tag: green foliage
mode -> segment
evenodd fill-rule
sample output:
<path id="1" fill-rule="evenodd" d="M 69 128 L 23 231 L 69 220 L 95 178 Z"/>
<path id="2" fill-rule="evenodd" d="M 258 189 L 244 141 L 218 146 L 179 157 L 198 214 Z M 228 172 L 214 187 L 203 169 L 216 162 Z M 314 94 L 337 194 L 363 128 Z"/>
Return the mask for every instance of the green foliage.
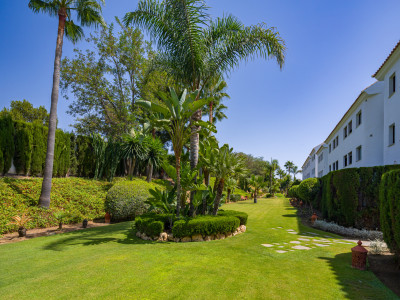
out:
<path id="1" fill-rule="evenodd" d="M 157 185 L 153 183 L 148 183 L 140 179 L 136 179 L 125 181 L 121 181 L 117 183 L 108 191 L 105 203 L 105 211 L 111 214 L 112 221 L 117 221 L 132 220 L 136 217 L 148 211 L 149 205 L 145 202 L 151 197 L 150 190 L 155 188 Z"/>
<path id="2" fill-rule="evenodd" d="M 288 196 L 292 198 L 299 198 L 298 191 L 299 185 L 294 185 L 289 189 L 288 194 Z"/>
<path id="3" fill-rule="evenodd" d="M 2 151 L 3 161 L 3 167 L 0 171 L 0 174 L 6 174 L 11 167 L 12 161 L 14 154 L 15 149 L 14 142 L 14 125 L 10 114 L 4 114 L 0 119 L 0 150 Z"/>
<path id="4" fill-rule="evenodd" d="M 1 148 L 0 149 L 0 170 L 3 170 L 4 166 L 4 161 L 3 154 Z"/>
<path id="5" fill-rule="evenodd" d="M 318 192 L 319 188 L 319 182 L 317 178 L 309 178 L 307 179 L 302 181 L 298 188 L 297 189 L 297 193 L 300 199 L 310 204 L 312 203 Z"/>
<path id="6" fill-rule="evenodd" d="M 381 229 L 383 233 L 385 241 L 392 252 L 396 254 L 397 258 L 400 259 L 400 170 L 393 170 L 383 174 L 380 186 L 379 201 L 380 199 L 380 215 Z"/>
<path id="7" fill-rule="evenodd" d="M 164 230 L 164 223 L 161 221 L 156 220 L 153 218 L 145 218 L 137 217 L 135 220 L 135 229 L 140 232 L 145 234 L 150 237 L 156 237 L 160 235 Z"/>
<path id="8" fill-rule="evenodd" d="M 104 203 L 107 191 L 112 186 L 110 183 L 79 178 L 54 178 L 52 181 L 52 200 L 50 209 L 44 209 L 37 207 L 38 200 L 41 192 L 42 178 L 20 179 L 16 179 L 5 177 L 0 179 L 0 234 L 17 230 L 18 228 L 7 225 L 13 216 L 25 213 L 33 219 L 27 225 L 27 229 L 42 227 L 58 226 L 58 222 L 55 217 L 54 214 L 62 209 L 69 215 L 62 220 L 64 224 L 79 222 L 84 218 L 91 220 L 98 218 L 104 218 Z"/>
<path id="9" fill-rule="evenodd" d="M 48 125 L 49 118 L 49 114 L 44 106 L 39 106 L 38 108 L 34 108 L 32 104 L 28 101 L 24 99 L 23 101 L 15 100 L 17 101 L 11 101 L 10 109 L 9 111 L 14 121 L 19 121 L 31 123 L 36 121 L 42 125 Z"/>
<path id="10" fill-rule="evenodd" d="M 28 174 L 31 166 L 31 164 L 33 145 L 32 124 L 21 121 L 17 121 L 14 123 L 15 129 L 15 136 L 14 138 L 15 142 L 15 146 L 14 163 L 16 170 L 17 174 L 24 174 L 24 175 Z"/>
<path id="11" fill-rule="evenodd" d="M 231 210 L 220 210 L 218 213 L 218 215 L 223 216 L 232 216 L 238 218 L 240 221 L 240 225 L 247 225 L 248 214 L 244 212 L 235 211 Z"/>
<path id="12" fill-rule="evenodd" d="M 345 169 L 329 173 L 320 179 L 320 188 L 315 201 L 316 208 L 320 209 L 325 219 L 332 221 L 344 226 L 352 226 L 358 228 L 373 229 L 380 228 L 379 213 L 379 187 L 381 182 L 382 174 L 391 170 L 399 169 L 400 167 L 396 165 L 390 166 L 380 166 L 364 168 L 350 169 Z"/>
<path id="13" fill-rule="evenodd" d="M 32 127 L 32 141 L 33 139 L 32 156 L 30 174 L 36 176 L 42 174 L 44 166 L 46 154 L 47 140 L 47 128 L 42 126 L 39 122 L 33 122 Z"/>
<path id="14" fill-rule="evenodd" d="M 77 163 L 77 176 L 84 177 L 93 177 L 95 170 L 95 160 L 94 151 L 91 138 L 87 136 L 82 136 L 80 135 L 76 137 L 76 152 L 75 152 Z"/>
<path id="15" fill-rule="evenodd" d="M 172 230 L 174 237 L 180 238 L 199 234 L 203 235 L 211 235 L 220 233 L 222 234 L 226 233 L 233 232 L 238 228 L 240 224 L 240 220 L 236 217 L 230 216 L 199 216 L 195 218 L 187 220 L 180 220 L 175 222 Z"/>
<path id="16" fill-rule="evenodd" d="M 71 144 L 70 146 L 71 139 L 71 135 L 62 131 L 57 129 L 55 137 L 54 159 L 53 166 L 53 176 L 65 177 L 69 169 L 71 160 Z"/>

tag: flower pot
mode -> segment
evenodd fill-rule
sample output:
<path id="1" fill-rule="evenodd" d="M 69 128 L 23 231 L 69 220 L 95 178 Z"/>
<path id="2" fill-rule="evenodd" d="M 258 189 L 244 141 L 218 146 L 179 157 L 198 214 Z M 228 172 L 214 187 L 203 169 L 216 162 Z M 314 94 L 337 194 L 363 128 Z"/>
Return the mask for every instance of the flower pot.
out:
<path id="1" fill-rule="evenodd" d="M 87 228 L 88 222 L 88 220 L 86 219 L 84 219 L 82 225 L 83 228 Z"/>
<path id="2" fill-rule="evenodd" d="M 319 217 L 315 214 L 317 213 L 313 213 L 313 215 L 311 217 L 311 223 L 314 224 L 315 222 L 318 218 Z"/>
<path id="3" fill-rule="evenodd" d="M 110 223 L 111 221 L 111 217 L 109 213 L 107 212 L 105 215 L 105 223 Z"/>
<path id="4" fill-rule="evenodd" d="M 26 230 L 27 232 L 26 228 L 22 227 L 21 226 L 18 230 L 19 237 L 25 237 L 26 235 Z"/>

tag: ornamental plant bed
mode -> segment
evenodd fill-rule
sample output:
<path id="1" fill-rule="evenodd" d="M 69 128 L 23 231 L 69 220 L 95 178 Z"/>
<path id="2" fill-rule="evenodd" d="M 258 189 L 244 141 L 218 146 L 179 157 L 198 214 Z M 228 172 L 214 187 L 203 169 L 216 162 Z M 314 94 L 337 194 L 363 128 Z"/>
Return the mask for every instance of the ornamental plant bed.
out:
<path id="1" fill-rule="evenodd" d="M 246 213 L 231 211 L 222 211 L 216 216 L 199 216 L 195 218 L 179 219 L 172 215 L 162 214 L 146 214 L 140 217 L 136 218 L 134 227 L 133 228 L 136 232 L 136 236 L 145 240 L 166 241 L 182 242 L 201 241 L 207 241 L 219 239 L 224 239 L 241 233 L 246 231 L 247 217 Z"/>

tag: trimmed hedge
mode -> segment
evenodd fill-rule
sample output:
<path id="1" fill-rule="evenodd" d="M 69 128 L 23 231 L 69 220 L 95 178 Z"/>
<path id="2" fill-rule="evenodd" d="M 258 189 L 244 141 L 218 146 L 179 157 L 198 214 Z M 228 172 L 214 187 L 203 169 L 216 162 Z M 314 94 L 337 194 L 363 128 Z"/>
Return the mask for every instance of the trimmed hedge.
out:
<path id="1" fill-rule="evenodd" d="M 47 148 L 47 128 L 43 126 L 38 122 L 32 122 L 32 131 L 33 145 L 31 163 L 30 174 L 36 176 L 41 175 L 44 167 Z"/>
<path id="2" fill-rule="evenodd" d="M 320 210 L 324 218 L 329 221 L 332 221 L 340 225 L 362 229 L 376 230 L 380 228 L 379 197 L 379 188 L 383 174 L 391 170 L 400 169 L 400 165 L 392 165 L 390 166 L 380 166 L 364 168 L 356 168 L 344 169 L 332 172 L 319 179 L 320 186 L 317 194 L 313 202 L 314 207 Z"/>
<path id="3" fill-rule="evenodd" d="M 13 121 L 10 115 L 8 113 L 0 119 L 0 149 L 2 152 L 3 162 L 2 166 L 3 166 L 0 170 L 0 174 L 6 174 L 11 167 L 12 161 L 14 155 L 15 150 L 14 141 L 14 126 Z"/>
<path id="4" fill-rule="evenodd" d="M 149 190 L 155 187 L 155 185 L 139 179 L 135 179 L 118 182 L 108 191 L 105 203 L 105 211 L 110 213 L 112 221 L 132 220 L 136 217 L 148 211 L 149 205 L 145 203 L 151 196 Z"/>
<path id="5" fill-rule="evenodd" d="M 142 233 L 144 233 L 148 236 L 153 238 L 159 236 L 164 230 L 164 223 L 161 221 L 156 220 L 153 218 L 145 218 L 137 217 L 135 220 L 135 226 L 136 230 Z"/>
<path id="6" fill-rule="evenodd" d="M 240 222 L 240 225 L 246 225 L 247 223 L 248 218 L 248 214 L 243 212 L 236 211 L 230 210 L 219 210 L 218 213 L 219 216 L 232 216 L 238 218 Z"/>
<path id="7" fill-rule="evenodd" d="M 14 124 L 15 128 L 15 145 L 14 164 L 17 174 L 21 174 L 28 175 L 31 165 L 33 145 L 32 124 L 20 121 L 16 121 Z"/>
<path id="8" fill-rule="evenodd" d="M 291 198 L 297 199 L 298 197 L 299 199 L 298 192 L 299 185 L 294 185 L 289 189 L 288 194 L 288 196 Z"/>
<path id="9" fill-rule="evenodd" d="M 223 234 L 235 231 L 240 225 L 240 221 L 237 217 L 229 216 L 199 216 L 194 219 L 191 219 L 187 221 L 181 220 L 175 222 L 172 230 L 173 236 L 179 238 L 191 236 L 200 234 L 204 236 L 207 235 L 219 234 Z"/>
<path id="10" fill-rule="evenodd" d="M 300 199 L 308 203 L 312 203 L 319 190 L 319 182 L 317 178 L 309 178 L 304 180 L 303 180 L 298 187 L 296 191 L 297 194 Z"/>
<path id="11" fill-rule="evenodd" d="M 380 185 L 380 215 L 381 227 L 383 234 L 384 239 L 391 251 L 396 254 L 397 257 L 400 258 L 400 170 L 393 170 L 382 175 L 382 179 Z"/>

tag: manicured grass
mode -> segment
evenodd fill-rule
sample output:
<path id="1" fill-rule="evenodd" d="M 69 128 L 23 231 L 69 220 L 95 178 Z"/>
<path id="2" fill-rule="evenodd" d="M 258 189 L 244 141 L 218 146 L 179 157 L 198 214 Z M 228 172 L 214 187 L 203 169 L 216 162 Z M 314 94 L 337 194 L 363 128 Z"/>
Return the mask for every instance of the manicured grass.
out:
<path id="1" fill-rule="evenodd" d="M 300 235 L 287 233 L 287 228 L 302 233 L 307 231 L 320 232 L 299 225 L 294 209 L 289 206 L 287 198 L 259 199 L 259 204 L 253 204 L 252 200 L 226 205 L 227 209 L 243 211 L 249 213 L 248 229 L 246 233 L 224 240 L 199 243 L 162 243 L 143 241 L 133 235 L 130 222 L 49 237 L 39 238 L 24 242 L 0 246 L 0 294 L 2 299 L 20 299 L 33 298 L 52 299 L 56 298 L 69 299 L 74 298 L 85 299 L 100 298 L 193 299 L 230 299 L 235 298 L 262 299 L 398 299 L 371 272 L 355 270 L 350 267 L 351 256 L 350 249 L 353 245 L 335 243 L 326 247 L 319 247 L 309 250 L 299 250 L 280 254 L 276 252 L 278 245 L 267 249 L 260 244 L 284 243 L 296 240 Z M 285 250 L 290 248 L 285 243 Z"/>

